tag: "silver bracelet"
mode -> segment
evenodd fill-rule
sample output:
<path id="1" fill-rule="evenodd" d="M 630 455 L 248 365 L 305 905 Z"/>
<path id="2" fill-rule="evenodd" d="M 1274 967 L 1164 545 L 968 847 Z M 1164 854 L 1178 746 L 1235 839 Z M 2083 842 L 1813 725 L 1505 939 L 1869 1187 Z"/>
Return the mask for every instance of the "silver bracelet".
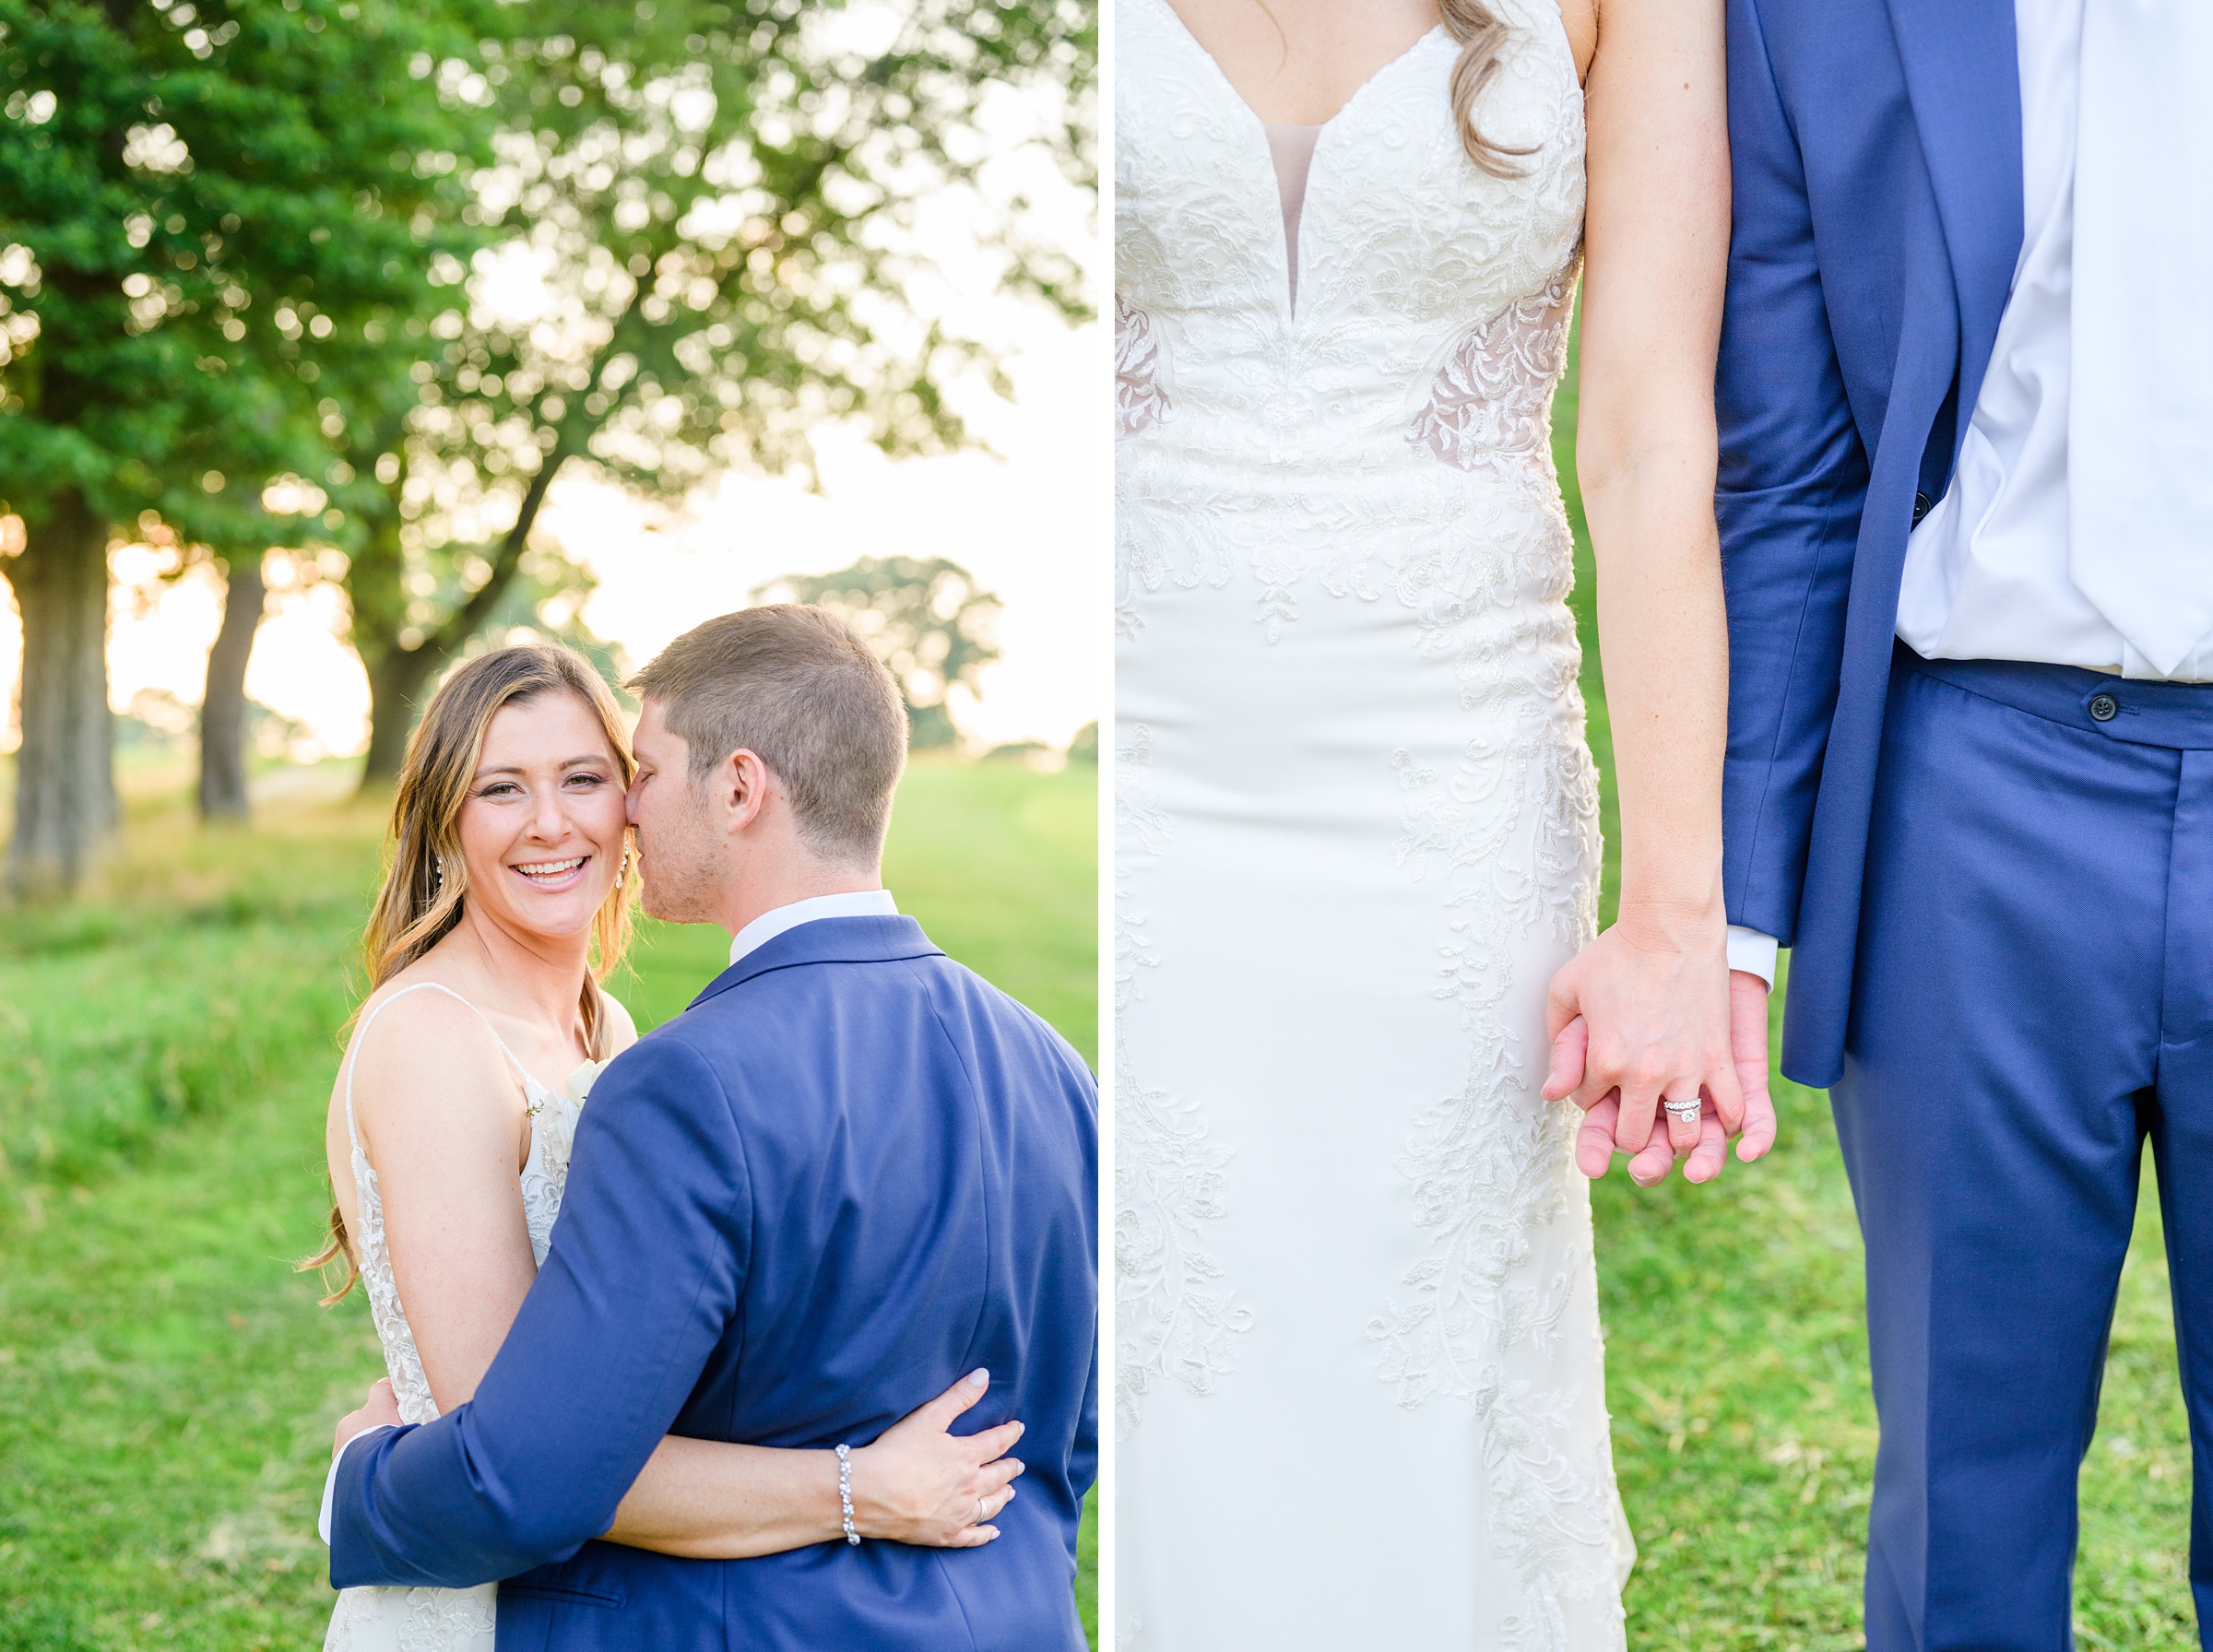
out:
<path id="1" fill-rule="evenodd" d="M 851 1493 L 851 1462 L 847 1445 L 840 1444 L 834 1448 L 839 1463 L 839 1493 L 842 1513 L 842 1522 L 846 1541 L 850 1546 L 858 1546 L 861 1540 L 855 1522 L 855 1514 Z"/>

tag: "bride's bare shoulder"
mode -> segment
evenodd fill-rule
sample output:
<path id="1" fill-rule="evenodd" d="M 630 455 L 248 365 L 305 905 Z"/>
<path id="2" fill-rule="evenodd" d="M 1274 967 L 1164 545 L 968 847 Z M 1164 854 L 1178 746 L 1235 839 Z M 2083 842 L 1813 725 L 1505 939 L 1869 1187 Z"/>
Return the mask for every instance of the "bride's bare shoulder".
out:
<path id="1" fill-rule="evenodd" d="M 467 1127 L 489 1115 L 500 1122 L 524 1103 L 499 1040 L 481 1014 L 425 959 L 378 988 L 363 1005 L 350 1051 L 352 1097 L 357 1123 L 366 1136 L 402 1120 L 407 1129 Z"/>

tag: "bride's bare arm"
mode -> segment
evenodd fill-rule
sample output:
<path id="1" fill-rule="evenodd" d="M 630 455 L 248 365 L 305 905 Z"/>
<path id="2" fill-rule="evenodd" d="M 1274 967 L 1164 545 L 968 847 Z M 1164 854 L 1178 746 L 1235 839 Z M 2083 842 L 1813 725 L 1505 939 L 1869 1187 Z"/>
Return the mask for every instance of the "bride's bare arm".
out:
<path id="1" fill-rule="evenodd" d="M 669 1436 L 663 1441 L 621 1504 L 608 1540 L 692 1558 L 741 1558 L 841 1539 L 844 1534 L 837 1460 L 833 1451 L 781 1450 Z M 976 1547 L 1000 1535 L 989 1523 L 1012 1498 L 1023 1464 L 1004 1456 L 1021 1435 L 1017 1422 L 966 1437 L 950 1434 L 951 1423 L 988 1391 L 981 1371 L 961 1380 L 850 1456 L 856 1529 L 860 1537 L 941 1547 Z"/>
<path id="2" fill-rule="evenodd" d="M 1577 465 L 1597 561 L 1597 608 L 1621 806 L 1622 883 L 1618 922 L 1555 978 L 1550 1029 L 1563 1039 L 1547 1092 L 1592 1109 L 1579 1159 L 1586 1172 L 1602 1174 L 1615 1146 L 1637 1153 L 1630 1174 L 1649 1184 L 1685 1153 L 1694 1180 L 1720 1174 L 1725 1131 L 1746 1130 L 1742 1157 L 1755 1157 L 1773 1137 L 1762 1093 L 1751 1117 L 1731 1054 L 1725 912 L 1722 888 L 1721 785 L 1727 713 L 1727 633 L 1713 497 L 1717 464 L 1713 386 L 1731 219 L 1722 0 L 1598 0 L 1595 50 L 1587 77 L 1588 195 Z M 1660 1103 L 1699 1096 L 1711 1102 L 1701 1118 L 1653 1127 Z"/>
<path id="3" fill-rule="evenodd" d="M 502 1055 L 474 1011 L 442 994 L 416 993 L 388 1008 L 362 1041 L 354 1069 L 355 1116 L 378 1181 L 394 1276 L 435 1404 L 447 1412 L 474 1396 L 536 1275 L 520 1195 L 519 1169 L 527 1140 L 521 1097 Z M 843 1537 L 834 1455 L 669 1437 L 661 1443 L 619 1508 L 610 1540 L 692 1557 L 740 1559 Z M 936 1546 L 976 1546 L 999 1535 L 989 1523 L 1011 1498 L 1022 1464 L 1005 1457 L 1022 1431 L 1014 1422 L 970 1437 L 951 1434 L 951 1423 L 987 1390 L 964 1379 L 852 1456 L 856 1523 L 862 1536 Z M 340 1440 L 385 1416 L 373 1405 L 340 1424 Z M 348 1199 L 354 1232 L 359 1233 L 358 1200 Z"/>
<path id="4" fill-rule="evenodd" d="M 536 1274 L 519 1185 L 527 1126 L 519 1084 L 489 1029 L 471 1008 L 442 992 L 418 991 L 391 1001 L 363 1035 L 355 1055 L 352 1083 L 356 1123 L 377 1179 L 393 1274 L 432 1398 L 442 1413 L 470 1398 L 505 1336 Z"/>

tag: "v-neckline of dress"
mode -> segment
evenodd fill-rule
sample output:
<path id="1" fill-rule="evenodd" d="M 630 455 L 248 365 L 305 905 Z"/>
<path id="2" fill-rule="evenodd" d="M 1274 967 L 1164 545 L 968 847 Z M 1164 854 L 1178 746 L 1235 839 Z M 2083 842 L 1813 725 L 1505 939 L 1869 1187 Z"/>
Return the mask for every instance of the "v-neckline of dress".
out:
<path id="1" fill-rule="evenodd" d="M 1330 117 L 1321 123 L 1275 123 L 1281 124 L 1314 125 L 1318 132 L 1326 132 L 1353 108 L 1368 90 L 1423 49 L 1435 35 L 1447 32 L 1441 22 L 1432 26 L 1403 50 L 1379 66 L 1353 90 Z M 1169 0 L 1156 0 L 1167 13 L 1185 41 L 1205 62 L 1234 101 L 1244 110 L 1255 127 L 1262 132 L 1269 124 L 1237 88 L 1213 54 L 1200 41 Z"/>
<path id="2" fill-rule="evenodd" d="M 1274 187 L 1268 195 L 1279 233 L 1270 239 L 1284 249 L 1283 278 L 1276 285 L 1286 335 L 1296 329 L 1301 312 L 1295 301 L 1296 250 L 1284 234 L 1279 180 L 1268 131 L 1268 124 L 1229 78 L 1213 54 L 1200 41 L 1169 0 L 1153 0 L 1167 17 L 1170 27 L 1243 118 L 1248 129 L 1249 148 L 1256 144 Z M 1323 152 L 1331 133 L 1374 89 L 1421 53 L 1440 35 L 1450 37 L 1440 21 L 1362 81 L 1327 121 L 1314 124 L 1316 136 L 1303 193 L 1308 199 L 1323 163 Z M 1299 235 L 1304 240 L 1304 212 Z"/>

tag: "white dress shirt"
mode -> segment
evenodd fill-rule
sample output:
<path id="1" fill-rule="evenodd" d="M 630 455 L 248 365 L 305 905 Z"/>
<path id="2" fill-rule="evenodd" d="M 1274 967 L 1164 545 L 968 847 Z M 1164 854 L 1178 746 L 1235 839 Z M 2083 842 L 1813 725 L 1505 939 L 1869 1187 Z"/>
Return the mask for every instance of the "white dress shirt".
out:
<path id="1" fill-rule="evenodd" d="M 751 921 L 733 937 L 728 959 L 732 965 L 776 936 L 806 923 L 824 918 L 868 915 L 898 915 L 895 902 L 889 891 L 879 889 L 811 897 L 774 909 Z M 334 1454 L 326 1478 L 318 1522 L 319 1535 L 328 1544 L 337 1471 L 345 1453 L 357 1441 L 389 1427 L 380 1424 L 360 1431 L 342 1443 Z"/>
<path id="2" fill-rule="evenodd" d="M 2086 33 L 2085 0 L 2016 0 L 2022 124 L 2024 237 L 2013 285 L 1949 488 L 1911 536 L 1901 587 L 1897 634 L 1924 658 L 2028 660 L 2174 681 L 2213 680 L 2213 562 L 2204 555 L 2213 505 L 2213 357 L 2202 349 L 2212 245 L 2160 247 L 2154 228 L 2161 218 L 2213 209 L 2213 179 L 2190 177 L 2213 163 L 2182 109 L 2161 109 L 2162 73 L 2206 53 L 2213 35 L 2177 18 L 2118 39 L 2106 15 L 2132 9 L 2100 0 Z M 2206 78 L 2183 103 L 2213 98 L 2213 55 L 2195 65 Z M 2134 336 L 2134 316 L 2148 312 L 2161 322 L 2156 343 Z M 2154 0 L 2136 9 L 2202 9 L 2198 0 Z M 2162 633 L 2162 616 L 2180 615 L 2183 631 Z M 2170 406 L 2169 381 L 2180 378 L 2183 407 Z M 2177 295 L 2164 290 L 2178 277 L 2192 286 Z M 2109 265 L 2126 264 L 2118 291 Z"/>
<path id="3" fill-rule="evenodd" d="M 751 921 L 733 937 L 728 958 L 733 965 L 775 937 L 808 922 L 833 917 L 877 915 L 897 915 L 898 910 L 890 891 L 881 889 L 810 897 L 772 910 Z"/>
<path id="4" fill-rule="evenodd" d="M 2022 126 L 2024 236 L 2009 296 L 1949 487 L 1909 537 L 1896 633 L 1924 658 L 2019 660 L 2085 667 L 2135 678 L 2213 682 L 2213 7 L 2201 0 L 2096 0 L 2086 17 L 2085 0 L 2015 0 Z M 1732 926 L 1730 965 L 1774 981 L 1774 938 Z"/>

